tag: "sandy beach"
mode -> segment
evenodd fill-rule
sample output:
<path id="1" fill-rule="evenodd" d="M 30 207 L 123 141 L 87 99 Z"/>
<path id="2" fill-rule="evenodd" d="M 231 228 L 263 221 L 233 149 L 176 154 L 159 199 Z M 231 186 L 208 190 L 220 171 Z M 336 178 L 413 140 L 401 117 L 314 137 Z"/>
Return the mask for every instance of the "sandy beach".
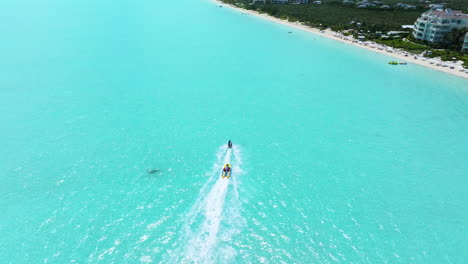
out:
<path id="1" fill-rule="evenodd" d="M 244 14 L 254 15 L 261 18 L 308 32 L 326 37 L 347 44 L 356 46 L 393 57 L 399 62 L 404 62 L 416 64 L 423 66 L 442 72 L 450 74 L 467 79 L 468 79 L 468 69 L 464 69 L 461 65 L 461 62 L 455 63 L 442 61 L 436 58 L 426 58 L 422 56 L 413 54 L 394 48 L 368 41 L 363 42 L 355 39 L 350 36 L 346 37 L 337 32 L 328 29 L 326 30 L 321 30 L 304 25 L 299 22 L 292 22 L 276 18 L 269 15 L 256 12 L 257 11 L 248 10 L 224 3 L 218 0 L 211 0 L 218 5 L 235 9 Z"/>

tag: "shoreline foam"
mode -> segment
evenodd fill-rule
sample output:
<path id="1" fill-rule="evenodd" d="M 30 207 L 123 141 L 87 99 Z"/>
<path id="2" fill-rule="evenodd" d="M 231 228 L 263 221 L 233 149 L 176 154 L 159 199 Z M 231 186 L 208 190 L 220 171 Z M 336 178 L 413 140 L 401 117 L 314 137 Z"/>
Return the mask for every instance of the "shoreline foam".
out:
<path id="1" fill-rule="evenodd" d="M 340 36 L 340 33 L 327 29 L 328 30 L 321 30 L 304 25 L 299 22 L 292 22 L 274 17 L 267 14 L 259 13 L 255 11 L 245 9 L 216 0 L 210 0 L 213 2 L 224 7 L 228 7 L 244 13 L 252 15 L 277 23 L 295 28 L 300 30 L 319 35 L 347 44 L 367 49 L 371 51 L 389 56 L 402 61 L 419 65 L 466 79 L 468 79 L 468 69 L 460 70 L 462 68 L 461 64 L 439 61 L 441 60 L 427 58 L 413 54 L 394 48 L 372 42 L 360 42 L 351 37 L 344 37 Z M 450 66 L 454 66 L 454 69 L 451 69 Z"/>

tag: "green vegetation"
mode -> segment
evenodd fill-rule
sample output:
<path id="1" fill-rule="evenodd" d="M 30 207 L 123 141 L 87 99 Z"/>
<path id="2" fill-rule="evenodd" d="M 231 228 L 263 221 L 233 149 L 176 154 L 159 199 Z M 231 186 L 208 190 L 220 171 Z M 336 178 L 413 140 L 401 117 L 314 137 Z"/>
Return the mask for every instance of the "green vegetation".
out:
<path id="1" fill-rule="evenodd" d="M 373 41 L 377 43 L 397 48 L 406 51 L 410 53 L 419 54 L 429 49 L 431 48 L 429 46 L 413 43 L 406 40 L 400 39 L 393 39 L 389 40 L 383 39 L 374 39 Z"/>
<path id="2" fill-rule="evenodd" d="M 468 53 L 461 52 L 461 46 L 462 46 L 465 34 L 468 32 L 468 28 L 461 29 L 457 29 L 445 35 L 444 38 L 445 39 L 444 43 L 433 44 L 432 46 L 428 46 L 423 56 L 431 58 L 440 57 L 444 61 L 456 61 L 460 60 L 463 61 L 463 66 L 468 69 Z M 416 44 L 423 45 L 425 44 L 410 38 L 412 42 L 416 42 Z"/>
<path id="3" fill-rule="evenodd" d="M 446 34 L 444 37 L 444 42 L 442 45 L 443 48 L 457 51 L 461 50 L 462 46 L 463 46 L 464 40 L 466 33 L 468 33 L 468 27 L 461 29 L 456 29 L 451 32 Z"/>
<path id="4" fill-rule="evenodd" d="M 454 31 L 445 36 L 446 41 L 440 44 L 432 45 L 415 41 L 411 36 L 411 30 L 396 35 L 385 35 L 390 31 L 402 31 L 402 25 L 412 25 L 421 14 L 429 9 L 429 3 L 422 3 L 418 0 L 379 0 L 384 5 L 389 5 L 390 9 L 382 9 L 380 5 L 367 8 L 358 8 L 356 4 L 343 4 L 341 0 L 323 0 L 321 5 L 313 4 L 313 0 L 308 4 L 272 4 L 267 0 L 266 4 L 260 3 L 252 4 L 252 0 L 221 0 L 221 1 L 247 9 L 270 15 L 282 19 L 301 22 L 306 25 L 321 29 L 329 28 L 335 31 L 341 32 L 345 35 L 351 35 L 369 40 L 416 54 L 424 53 L 426 56 L 439 57 L 443 60 L 463 60 L 465 68 L 468 68 L 468 55 L 460 52 L 464 34 L 468 29 Z M 444 0 L 446 8 L 458 9 L 468 13 L 468 0 Z M 408 10 L 396 6 L 397 3 L 404 3 L 416 7 Z"/>
<path id="5" fill-rule="evenodd" d="M 418 0 L 378 0 L 388 5 L 393 6 L 397 3 L 404 3 L 416 6 L 419 9 L 423 8 L 421 9 L 427 10 L 429 4 L 436 4 L 445 3 L 446 7 L 458 10 L 468 10 L 468 1 L 464 0 L 439 0 L 441 1 L 432 0 L 431 3 L 423 3 Z"/>
<path id="6" fill-rule="evenodd" d="M 266 4 L 260 3 L 252 4 L 252 0 L 221 0 L 227 3 L 232 4 L 260 12 L 269 14 L 278 18 L 287 19 L 291 21 L 299 21 L 311 26 L 319 28 L 330 28 L 336 31 L 351 29 L 360 29 L 374 31 L 379 31 L 400 30 L 402 25 L 412 25 L 422 12 L 428 10 L 428 3 L 422 3 L 418 0 L 380 0 L 381 4 L 390 6 L 390 9 L 382 9 L 380 4 L 374 7 L 362 8 L 358 8 L 356 4 L 343 4 L 341 0 L 322 0 L 322 5 L 312 4 L 313 0 L 310 0 L 309 4 L 272 4 L 267 0 Z M 442 2 L 446 3 L 446 7 L 468 11 L 468 0 L 447 0 Z M 396 6 L 397 3 L 403 3 L 415 6 L 416 9 L 405 10 Z M 434 0 L 433 3 L 438 3 Z"/>
<path id="7" fill-rule="evenodd" d="M 425 57 L 433 58 L 440 57 L 442 61 L 456 61 L 460 60 L 464 62 L 463 64 L 464 68 L 468 68 L 468 54 L 466 53 L 462 53 L 454 51 L 448 50 L 440 50 L 432 49 L 426 53 Z"/>
<path id="8" fill-rule="evenodd" d="M 377 31 L 400 30 L 402 25 L 407 24 L 413 24 L 415 20 L 419 17 L 422 11 L 414 10 L 405 10 L 395 9 L 385 10 L 377 8 L 370 9 L 358 8 L 354 5 L 344 5 L 339 1 L 334 1 L 326 2 L 322 5 L 308 4 L 299 5 L 291 4 L 260 4 L 250 5 L 251 0 L 222 0 L 225 2 L 240 5 L 245 8 L 269 14 L 279 18 L 286 18 L 292 21 L 300 21 L 311 26 L 321 28 L 331 28 L 334 30 L 341 30 L 357 28 L 365 30 Z"/>

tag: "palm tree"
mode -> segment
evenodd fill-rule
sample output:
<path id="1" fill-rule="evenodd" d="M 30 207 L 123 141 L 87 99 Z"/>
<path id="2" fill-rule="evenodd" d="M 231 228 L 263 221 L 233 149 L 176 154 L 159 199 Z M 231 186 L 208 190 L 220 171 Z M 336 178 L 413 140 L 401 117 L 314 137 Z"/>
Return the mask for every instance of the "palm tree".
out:
<path id="1" fill-rule="evenodd" d="M 464 27 L 466 28 L 456 29 L 452 30 L 452 31 L 445 34 L 444 37 L 443 43 L 445 47 L 451 49 L 459 51 L 462 47 L 466 33 L 468 32 L 468 27 Z"/>

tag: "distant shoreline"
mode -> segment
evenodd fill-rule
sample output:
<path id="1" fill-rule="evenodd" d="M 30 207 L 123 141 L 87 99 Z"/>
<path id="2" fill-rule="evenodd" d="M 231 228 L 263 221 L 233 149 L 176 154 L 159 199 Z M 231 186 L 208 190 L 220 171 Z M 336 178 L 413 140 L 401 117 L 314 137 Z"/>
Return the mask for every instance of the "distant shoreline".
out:
<path id="1" fill-rule="evenodd" d="M 468 79 L 468 69 L 460 70 L 463 67 L 454 63 L 441 61 L 440 60 L 427 58 L 421 56 L 408 53 L 404 51 L 383 45 L 371 42 L 361 42 L 356 40 L 351 37 L 346 37 L 340 36 L 340 33 L 328 29 L 326 30 L 321 30 L 304 25 L 298 22 L 291 22 L 274 17 L 267 14 L 259 13 L 255 11 L 245 9 L 222 2 L 219 0 L 210 0 L 213 2 L 224 7 L 228 7 L 239 11 L 245 13 L 259 17 L 270 21 L 288 26 L 304 31 L 323 36 L 347 44 L 353 45 L 395 58 L 400 62 L 406 62 L 416 64 L 442 72 L 446 73 L 466 79 Z M 450 69 L 450 65 L 454 67 L 454 69 Z M 410 54 L 407 56 L 404 54 Z"/>

